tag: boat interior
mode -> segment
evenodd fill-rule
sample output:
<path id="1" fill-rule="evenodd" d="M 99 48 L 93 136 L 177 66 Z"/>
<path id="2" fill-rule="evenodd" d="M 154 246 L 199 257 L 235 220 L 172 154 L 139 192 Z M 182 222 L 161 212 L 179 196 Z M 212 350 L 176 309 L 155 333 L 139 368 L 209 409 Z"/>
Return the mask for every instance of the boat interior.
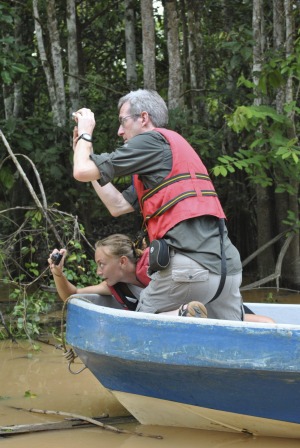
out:
<path id="1" fill-rule="evenodd" d="M 300 304 L 290 304 L 268 303 L 244 303 L 248 308 L 256 314 L 258 314 L 270 317 L 278 324 L 283 324 L 300 325 Z M 89 294 L 73 294 L 70 298 L 74 297 L 79 298 L 81 297 L 90 302 L 97 305 L 114 309 L 123 309 L 122 305 L 112 296 L 107 295 Z"/>

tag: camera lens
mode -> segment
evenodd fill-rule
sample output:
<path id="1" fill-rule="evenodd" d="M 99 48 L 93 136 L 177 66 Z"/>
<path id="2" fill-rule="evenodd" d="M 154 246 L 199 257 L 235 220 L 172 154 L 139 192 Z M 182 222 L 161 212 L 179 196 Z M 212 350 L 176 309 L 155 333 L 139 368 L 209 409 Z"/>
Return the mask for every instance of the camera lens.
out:
<path id="1" fill-rule="evenodd" d="M 52 254 L 51 258 L 55 265 L 59 265 L 60 262 L 63 256 L 63 255 L 57 252 L 57 253 Z"/>

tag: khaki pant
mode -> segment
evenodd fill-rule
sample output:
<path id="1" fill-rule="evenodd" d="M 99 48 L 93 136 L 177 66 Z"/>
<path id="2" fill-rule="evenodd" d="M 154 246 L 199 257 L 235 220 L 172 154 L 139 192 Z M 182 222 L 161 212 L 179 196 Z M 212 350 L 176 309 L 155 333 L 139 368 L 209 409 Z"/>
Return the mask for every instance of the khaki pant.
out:
<path id="1" fill-rule="evenodd" d="M 223 289 L 219 297 L 212 302 L 208 303 L 217 291 L 220 281 L 220 276 L 210 272 L 197 262 L 184 255 L 171 251 L 171 258 L 169 266 L 165 269 L 152 274 L 150 283 L 141 293 L 139 302 L 136 311 L 150 313 L 161 312 L 179 308 L 180 305 L 196 300 L 201 302 L 206 305 L 208 313 L 208 318 L 234 320 L 243 320 L 242 303 L 242 299 L 239 288 L 242 280 L 242 273 L 240 273 L 226 277 L 226 281 Z"/>

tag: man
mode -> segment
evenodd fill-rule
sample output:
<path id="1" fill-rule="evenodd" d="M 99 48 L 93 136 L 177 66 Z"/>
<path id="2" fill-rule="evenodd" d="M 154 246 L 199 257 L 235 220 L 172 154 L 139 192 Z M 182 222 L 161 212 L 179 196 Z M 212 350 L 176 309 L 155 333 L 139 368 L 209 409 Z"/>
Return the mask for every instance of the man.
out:
<path id="1" fill-rule="evenodd" d="M 76 125 L 73 134 L 74 164 L 73 178 L 83 182 L 91 181 L 98 195 L 113 216 L 138 211 L 142 211 L 150 242 L 164 238 L 170 249 L 170 262 L 166 268 L 152 273 L 149 285 L 142 291 L 138 305 L 137 311 L 152 313 L 174 309 L 193 301 L 200 301 L 205 305 L 211 318 L 243 320 L 242 298 L 239 289 L 242 278 L 242 268 L 239 253 L 229 239 L 224 221 L 225 216 L 206 169 L 201 160 L 185 139 L 175 132 L 165 129 L 168 119 L 168 111 L 164 100 L 154 91 L 139 89 L 128 94 L 121 98 L 118 105 L 120 124 L 118 134 L 123 140 L 123 145 L 117 148 L 114 152 L 97 155 L 93 153 L 92 136 L 95 125 L 94 113 L 86 107 L 75 112 Z M 121 193 L 111 183 L 115 176 L 133 175 L 134 185 Z"/>

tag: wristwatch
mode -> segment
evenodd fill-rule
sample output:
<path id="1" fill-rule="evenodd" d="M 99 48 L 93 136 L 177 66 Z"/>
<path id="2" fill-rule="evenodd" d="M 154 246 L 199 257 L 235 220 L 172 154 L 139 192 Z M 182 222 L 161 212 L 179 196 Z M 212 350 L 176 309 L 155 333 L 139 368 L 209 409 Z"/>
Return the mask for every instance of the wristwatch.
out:
<path id="1" fill-rule="evenodd" d="M 84 141 L 92 142 L 92 137 L 91 135 L 87 133 L 84 133 L 80 135 L 77 141 L 77 142 L 81 139 L 86 140 Z"/>

